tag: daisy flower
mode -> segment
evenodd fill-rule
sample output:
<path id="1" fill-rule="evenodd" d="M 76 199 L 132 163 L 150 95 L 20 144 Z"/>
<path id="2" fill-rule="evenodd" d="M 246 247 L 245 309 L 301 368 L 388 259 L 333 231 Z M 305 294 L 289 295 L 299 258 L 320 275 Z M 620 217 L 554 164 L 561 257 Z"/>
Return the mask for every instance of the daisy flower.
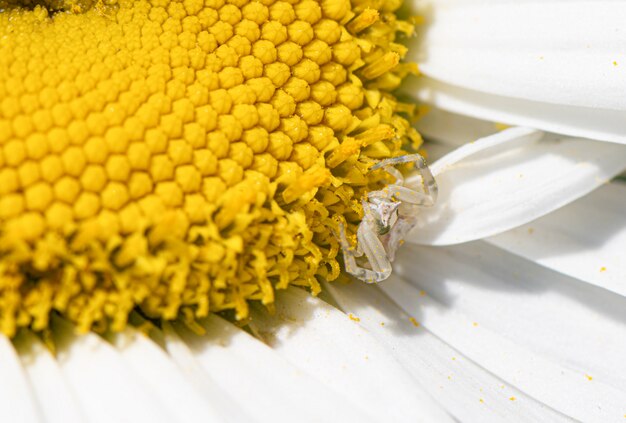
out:
<path id="1" fill-rule="evenodd" d="M 625 187 L 618 176 L 626 167 L 622 60 L 626 43 L 619 25 L 626 9 L 616 1 L 563 2 L 443 0 L 404 5 L 394 0 L 183 0 L 0 0 L 0 409 L 2 421 L 48 422 L 187 421 L 621 421 L 625 418 L 626 280 Z M 411 162 L 422 172 L 410 173 Z"/>

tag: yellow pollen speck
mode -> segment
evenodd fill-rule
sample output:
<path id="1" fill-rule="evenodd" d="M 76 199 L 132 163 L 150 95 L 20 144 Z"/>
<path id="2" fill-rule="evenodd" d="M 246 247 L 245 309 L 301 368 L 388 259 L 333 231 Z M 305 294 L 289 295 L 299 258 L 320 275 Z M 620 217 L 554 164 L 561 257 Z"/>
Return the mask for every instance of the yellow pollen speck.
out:
<path id="1" fill-rule="evenodd" d="M 413 317 L 409 317 L 409 320 L 414 327 L 420 327 L 420 323 Z"/>
<path id="2" fill-rule="evenodd" d="M 456 361 L 456 357 L 454 357 L 450 358 L 454 361 Z"/>
<path id="3" fill-rule="evenodd" d="M 212 0 L 0 0 L 0 332 L 11 337 L 22 327 L 45 332 L 53 312 L 72 322 L 82 331 L 122 331 L 135 310 L 152 321 L 180 319 L 193 329 L 194 320 L 222 310 L 240 321 L 248 316 L 249 301 L 257 301 L 271 309 L 275 291 L 296 284 L 318 294 L 321 280 L 332 281 L 341 276 L 340 247 L 334 234 L 341 221 L 351 237 L 362 219 L 359 200 L 388 182 L 382 172 L 369 172 L 373 161 L 404 154 L 403 144 L 417 150 L 422 140 L 406 116 L 414 109 L 391 95 L 412 66 L 399 63 L 406 50 L 395 42 L 397 32 L 411 33 L 412 25 L 393 14 L 401 2 L 386 0 L 376 3 L 341 0 Z"/>
<path id="4" fill-rule="evenodd" d="M 357 317 L 351 313 L 348 314 L 349 319 L 355 322 L 360 322 L 360 318 Z"/>
<path id="5" fill-rule="evenodd" d="M 512 396 L 508 399 L 511 401 L 515 401 L 516 399 L 516 397 L 514 396 Z"/>
<path id="6" fill-rule="evenodd" d="M 411 18 L 411 22 L 415 25 L 423 25 L 427 22 L 425 16 L 421 16 L 421 15 L 419 16 L 414 16 Z"/>
<path id="7" fill-rule="evenodd" d="M 586 377 L 588 381 L 592 381 L 593 379 L 593 377 L 591 375 L 585 374 L 585 378 Z"/>
<path id="8" fill-rule="evenodd" d="M 499 122 L 494 123 L 495 130 L 502 131 L 511 128 L 511 125 Z"/>
<path id="9" fill-rule="evenodd" d="M 481 397 L 479 400 L 480 403 L 484 404 L 485 402 Z"/>
<path id="10" fill-rule="evenodd" d="M 380 324 L 381 326 L 385 326 L 385 322 L 381 322 Z"/>
<path id="11" fill-rule="evenodd" d="M 614 61 L 612 62 L 614 66 L 618 66 L 618 62 L 616 61 Z"/>
<path id="12" fill-rule="evenodd" d="M 477 322 L 473 322 L 472 325 L 473 327 L 477 327 L 478 325 L 478 323 Z"/>
<path id="13" fill-rule="evenodd" d="M 600 272 L 606 272 L 607 268 L 603 266 L 600 268 Z"/>
<path id="14" fill-rule="evenodd" d="M 528 228 L 528 231 L 527 231 L 529 235 L 532 235 L 534 232 L 534 228 Z"/>
<path id="15" fill-rule="evenodd" d="M 419 296 L 425 296 L 426 294 L 427 293 L 423 290 L 420 290 L 419 292 Z"/>

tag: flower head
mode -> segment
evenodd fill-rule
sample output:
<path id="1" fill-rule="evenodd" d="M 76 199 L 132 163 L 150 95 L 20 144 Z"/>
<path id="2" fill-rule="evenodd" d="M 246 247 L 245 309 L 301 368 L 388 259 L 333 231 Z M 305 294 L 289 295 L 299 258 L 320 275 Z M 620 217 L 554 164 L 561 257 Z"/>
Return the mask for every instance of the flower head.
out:
<path id="1" fill-rule="evenodd" d="M 43 2 L 0 1 L 0 252 L 0 331 L 12 336 L 19 327 L 45 330 L 53 310 L 76 323 L 81 330 L 122 329 L 135 308 L 151 319 L 200 318 L 212 311 L 234 309 L 238 319 L 246 318 L 250 299 L 272 304 L 275 289 L 299 284 L 319 293 L 319 277 L 331 281 L 339 276 L 339 244 L 333 233 L 338 223 L 345 222 L 352 232 L 363 213 L 359 199 L 386 180 L 385 172 L 368 170 L 379 159 L 400 155 L 402 146 L 419 147 L 420 137 L 400 113 L 413 110 L 389 94 L 414 67 L 398 63 L 407 50 L 395 41 L 397 32 L 411 33 L 412 26 L 393 15 L 400 2 L 389 0 L 376 3 L 344 0 L 283 0 L 87 1 L 60 0 Z"/>

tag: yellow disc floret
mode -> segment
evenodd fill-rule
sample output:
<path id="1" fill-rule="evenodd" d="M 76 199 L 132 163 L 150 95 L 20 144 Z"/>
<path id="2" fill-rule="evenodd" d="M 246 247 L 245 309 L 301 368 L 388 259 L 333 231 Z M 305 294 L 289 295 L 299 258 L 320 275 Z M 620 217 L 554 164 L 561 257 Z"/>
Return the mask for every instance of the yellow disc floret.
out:
<path id="1" fill-rule="evenodd" d="M 353 230 L 361 216 L 360 198 L 383 181 L 384 174 L 367 171 L 376 160 L 401 154 L 402 143 L 419 143 L 419 137 L 399 112 L 408 110 L 390 94 L 412 66 L 398 63 L 406 49 L 394 41 L 397 32 L 411 33 L 412 27 L 392 14 L 400 4 L 393 0 L 170 0 L 0 1 L 0 332 L 12 336 L 21 326 L 44 331 L 53 312 L 75 322 L 81 330 L 122 330 L 134 309 L 150 319 L 198 318 L 216 311 L 233 309 L 237 318 L 246 318 L 250 299 L 272 304 L 275 290 L 294 284 L 319 292 L 319 279 L 332 280 L 339 276 L 339 245 L 333 232 L 341 220 Z"/>

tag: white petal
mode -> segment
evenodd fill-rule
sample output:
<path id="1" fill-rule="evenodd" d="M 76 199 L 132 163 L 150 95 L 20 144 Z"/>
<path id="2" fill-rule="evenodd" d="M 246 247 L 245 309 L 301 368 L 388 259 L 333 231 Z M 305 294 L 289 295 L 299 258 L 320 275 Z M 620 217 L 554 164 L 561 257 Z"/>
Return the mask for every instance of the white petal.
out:
<path id="1" fill-rule="evenodd" d="M 113 347 L 97 335 L 91 333 L 75 336 L 73 326 L 57 317 L 53 321 L 53 330 L 58 349 L 57 358 L 64 376 L 88 421 L 95 422 L 135 422 L 139 421 L 162 422 L 172 422 L 172 418 L 153 394 L 151 387 L 142 383 L 133 373 Z"/>
<path id="2" fill-rule="evenodd" d="M 562 413 L 582 421 L 622 421 L 626 412 L 626 362 L 622 359 L 626 354 L 626 299 L 603 290 L 556 273 L 481 242 L 438 249 L 414 246 L 404 249 L 398 261 L 397 274 L 412 282 L 408 284 L 397 278 L 382 285 L 382 289 L 408 312 L 418 314 L 425 327 L 477 363 L 533 397 Z M 422 288 L 428 295 L 419 294 Z"/>
<path id="3" fill-rule="evenodd" d="M 416 123 L 416 127 L 422 136 L 430 140 L 436 141 L 451 146 L 458 147 L 484 137 L 491 135 L 498 129 L 495 123 L 472 118 L 462 115 L 451 113 L 435 107 L 429 109 L 427 113 Z M 427 147 L 426 149 L 430 157 L 430 151 Z"/>
<path id="4" fill-rule="evenodd" d="M 404 365 L 407 371 L 420 381 L 425 390 L 459 421 L 475 422 L 532 421 L 545 421 L 556 422 L 564 420 L 562 416 L 505 382 L 467 358 L 464 354 L 439 339 L 404 312 L 375 286 L 355 282 L 349 285 L 333 284 L 327 287 L 344 311 L 351 312 L 360 319 L 359 324 L 363 326 L 385 346 L 390 354 Z"/>
<path id="5" fill-rule="evenodd" d="M 38 403 L 42 411 L 43 419 L 46 422 L 70 423 L 75 422 L 79 423 L 86 421 L 81 413 L 77 402 L 64 378 L 57 362 L 47 347 L 35 336 L 29 332 L 23 330 L 13 342 L 16 347 L 25 370 Z"/>
<path id="6" fill-rule="evenodd" d="M 622 70 L 626 63 L 626 35 L 621 29 L 626 7 L 623 2 L 607 0 L 566 2 L 558 1 L 437 1 L 426 1 L 426 9 L 422 12 L 428 19 L 423 36 L 418 37 L 421 48 L 416 45 L 410 50 L 427 78 L 407 89 L 409 93 L 447 110 L 495 121 L 534 127 L 565 134 L 626 143 L 626 123 L 621 112 L 626 111 L 626 100 L 622 94 L 626 89 L 626 73 Z"/>
<path id="7" fill-rule="evenodd" d="M 573 136 L 626 144 L 626 123 L 623 111 L 618 111 L 551 104 L 490 94 L 448 84 L 427 77 L 411 78 L 404 86 L 403 93 L 447 111 L 489 121 L 538 128 L 546 131 Z"/>
<path id="8" fill-rule="evenodd" d="M 498 95 L 556 104 L 626 111 L 626 99 L 623 94 L 626 90 L 626 34 L 623 30 L 623 21 L 626 14 L 626 4 L 620 1 L 606 0 L 582 0 L 565 2 L 556 0 L 483 1 L 465 0 L 435 0 L 427 2 L 430 7 L 421 49 L 413 49 L 414 57 L 426 75 L 457 86 Z"/>
<path id="9" fill-rule="evenodd" d="M 459 165 L 462 161 L 469 162 L 485 159 L 493 159 L 503 153 L 510 153 L 520 148 L 535 144 L 545 135 L 540 131 L 531 128 L 519 127 L 514 127 L 485 137 L 471 143 L 463 145 L 449 153 L 431 165 L 430 168 L 434 176 L 439 176 L 445 172 L 450 172 L 455 167 L 460 167 Z"/>
<path id="10" fill-rule="evenodd" d="M 403 366 L 395 360 L 379 342 L 341 312 L 302 290 L 293 288 L 277 292 L 276 313 L 271 317 L 266 310 L 252 309 L 252 321 L 274 350 L 298 367 L 319 379 L 332 390 L 341 392 L 355 403 L 361 405 L 364 411 L 378 421 L 416 422 L 423 421 L 445 422 L 450 420 L 439 407 L 420 386 L 420 382 L 407 373 Z"/>
<path id="11" fill-rule="evenodd" d="M 425 141 L 423 145 L 423 149 L 426 153 L 424 156 L 427 161 L 435 161 L 450 153 L 454 148 L 446 144 L 435 142 Z"/>
<path id="12" fill-rule="evenodd" d="M 117 350 L 121 357 L 132 372 L 141 378 L 144 383 L 152 388 L 158 402 L 167 408 L 168 412 L 178 421 L 185 422 L 197 419 L 204 421 L 217 421 L 218 415 L 211 406 L 211 398 L 202 396 L 186 378 L 173 361 L 161 347 L 145 336 L 135 330 L 127 329 L 126 331 L 117 335 L 114 339 Z"/>
<path id="13" fill-rule="evenodd" d="M 196 360 L 221 390 L 237 399 L 241 408 L 262 421 L 287 421 L 318 422 L 323 421 L 330 416 L 339 421 L 368 421 L 355 405 L 351 404 L 340 392 L 335 392 L 312 377 L 296 368 L 266 345 L 242 330 L 216 316 L 210 316 L 203 324 L 207 331 L 206 335 L 200 337 L 177 325 L 177 330 L 192 352 Z"/>
<path id="14" fill-rule="evenodd" d="M 219 416 L 218 421 L 235 422 L 244 421 L 248 422 L 259 421 L 250 414 L 246 414 L 239 403 L 237 398 L 232 397 L 223 391 L 213 379 L 211 375 L 206 372 L 195 358 L 193 353 L 172 327 L 168 324 L 164 324 L 164 338 L 167 351 L 183 373 L 194 385 L 201 393 L 206 398 L 210 398 L 211 402 Z"/>
<path id="15" fill-rule="evenodd" d="M 488 239 L 487 241 L 510 252 L 557 271 L 626 296 L 626 185 L 622 183 L 612 183 L 602 187 L 592 193 L 565 207 L 528 224 Z"/>
<path id="16" fill-rule="evenodd" d="M 420 210 L 418 226 L 407 236 L 407 241 L 424 244 L 442 245 L 465 242 L 497 234 L 526 223 L 563 206 L 588 193 L 622 171 L 626 166 L 626 146 L 583 139 L 562 139 L 553 135 L 546 135 L 540 142 L 535 142 L 535 132 L 522 128 L 512 128 L 460 148 L 431 166 L 438 182 L 440 194 L 435 207 Z"/>
<path id="17" fill-rule="evenodd" d="M 2 381 L 0 384 L 0 421 L 5 422 L 23 422 L 27 423 L 40 421 L 39 410 L 37 406 L 26 376 L 16 352 L 11 343 L 4 335 L 0 335 L 0 377 Z"/>

